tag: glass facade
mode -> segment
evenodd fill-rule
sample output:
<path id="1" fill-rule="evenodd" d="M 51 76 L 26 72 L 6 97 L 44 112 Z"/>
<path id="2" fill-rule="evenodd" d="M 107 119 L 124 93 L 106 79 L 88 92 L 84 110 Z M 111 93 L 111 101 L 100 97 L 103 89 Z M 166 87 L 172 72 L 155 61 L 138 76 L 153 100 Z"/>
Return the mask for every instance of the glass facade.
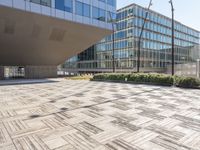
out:
<path id="1" fill-rule="evenodd" d="M 114 52 L 115 61 L 115 65 L 116 69 L 122 69 L 136 70 L 137 62 L 138 39 L 140 34 L 146 11 L 146 9 L 140 6 L 134 4 L 132 5 L 118 10 L 117 15 L 116 31 L 114 36 L 115 40 L 114 46 L 115 54 Z M 151 68 L 152 70 L 157 69 L 164 69 L 171 64 L 171 19 L 167 17 L 153 11 L 150 11 L 148 17 L 143 34 L 141 42 L 141 68 Z M 200 40 L 200 32 L 184 25 L 176 21 L 175 24 L 175 62 L 176 64 L 196 61 L 196 56 L 194 59 L 193 55 Z M 112 69 L 112 35 L 106 37 L 99 42 L 94 46 L 94 51 L 96 55 L 96 59 L 94 59 L 94 62 L 97 63 L 97 67 L 92 69 Z M 78 60 L 77 64 L 79 63 L 85 64 L 83 60 Z M 83 69 L 85 67 L 82 65 Z"/>
<path id="2" fill-rule="evenodd" d="M 112 29 L 110 20 L 114 18 L 116 18 L 116 0 L 65 0 L 24 0 L 24 1 L 45 6 L 52 8 L 54 9 L 50 10 L 49 10 L 45 8 L 38 8 L 41 6 L 35 6 L 30 9 L 34 8 L 33 12 L 42 13 L 46 15 L 50 15 L 54 17 L 57 17 L 78 22 L 80 23 L 89 24 L 103 28 Z M 79 18 L 82 17 L 84 18 Z"/>
<path id="3" fill-rule="evenodd" d="M 98 4 L 94 6 L 89 3 L 83 2 L 85 1 L 73 0 L 55 0 L 55 7 L 56 9 L 64 11 L 75 14 L 80 16 L 87 17 L 104 22 L 108 22 L 110 21 L 110 17 L 115 18 L 116 18 L 116 15 L 115 11 L 112 10 L 112 11 L 106 9 L 106 7 L 100 8 Z M 38 4 L 50 7 L 52 7 L 52 0 L 30 0 L 32 3 Z M 105 3 L 105 6 L 109 5 L 115 9 L 116 7 L 116 0 L 94 0 L 98 3 L 97 4 L 101 3 Z M 26 0 L 24 1 L 30 1 L 28 0 Z M 110 15 L 111 13 L 111 17 Z"/>

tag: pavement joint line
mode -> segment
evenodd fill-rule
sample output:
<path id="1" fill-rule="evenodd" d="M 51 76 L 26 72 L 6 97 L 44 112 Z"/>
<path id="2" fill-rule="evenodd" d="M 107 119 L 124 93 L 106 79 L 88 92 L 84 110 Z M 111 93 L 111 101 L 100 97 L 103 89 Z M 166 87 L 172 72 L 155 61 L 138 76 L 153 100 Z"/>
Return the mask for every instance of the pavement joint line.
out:
<path id="1" fill-rule="evenodd" d="M 12 138 L 11 134 L 9 133 L 7 128 L 6 127 L 4 122 L 2 122 L 3 126 L 5 129 L 7 133 L 10 138 L 12 143 L 16 149 L 17 150 L 17 147 Z"/>

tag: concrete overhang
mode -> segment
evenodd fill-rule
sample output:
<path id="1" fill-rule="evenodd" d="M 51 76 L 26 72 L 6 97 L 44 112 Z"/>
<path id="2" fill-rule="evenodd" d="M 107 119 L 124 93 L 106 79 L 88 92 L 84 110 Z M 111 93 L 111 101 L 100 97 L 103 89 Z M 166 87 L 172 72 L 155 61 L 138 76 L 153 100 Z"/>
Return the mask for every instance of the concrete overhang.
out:
<path id="1" fill-rule="evenodd" d="M 23 66 L 30 65 L 58 65 L 62 63 L 67 59 L 77 54 L 86 49 L 100 40 L 107 35 L 111 34 L 111 31 L 109 30 L 88 25 L 60 19 L 33 13 L 11 8 L 2 6 L 0 6 L 0 65 L 16 66 L 17 65 Z"/>

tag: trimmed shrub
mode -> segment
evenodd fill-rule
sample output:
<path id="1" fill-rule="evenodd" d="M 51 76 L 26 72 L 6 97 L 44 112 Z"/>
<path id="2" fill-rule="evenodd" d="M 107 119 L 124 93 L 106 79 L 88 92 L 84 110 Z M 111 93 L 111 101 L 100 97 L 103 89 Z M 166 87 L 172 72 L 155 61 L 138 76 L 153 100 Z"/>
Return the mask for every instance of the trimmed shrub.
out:
<path id="1" fill-rule="evenodd" d="M 158 74 L 148 74 L 142 73 L 126 74 L 112 73 L 108 73 L 106 74 L 98 74 L 94 75 L 93 80 L 98 80 L 121 81 L 125 81 L 129 82 L 145 84 L 145 83 L 149 84 L 164 85 L 173 85 L 173 77 L 169 76 L 170 75 Z"/>
<path id="2" fill-rule="evenodd" d="M 118 81 L 125 81 L 125 78 L 128 78 L 129 74 L 125 74 L 111 73 L 107 73 L 103 74 L 98 74 L 94 75 L 93 80 L 103 80 Z"/>
<path id="3" fill-rule="evenodd" d="M 175 76 L 174 78 L 174 82 L 177 87 L 188 88 L 198 88 L 200 85 L 200 80 L 196 78 L 189 77 L 185 77 Z"/>
<path id="4" fill-rule="evenodd" d="M 93 79 L 91 80 L 109 81 L 129 82 L 134 83 L 144 84 L 148 84 L 161 85 L 170 86 L 174 85 L 178 87 L 189 88 L 198 88 L 200 85 L 200 80 L 195 78 L 190 77 L 186 77 L 174 76 L 174 77 L 170 75 L 153 73 L 134 73 L 130 74 L 126 73 L 108 73 L 104 74 L 98 74 L 94 75 Z"/>
<path id="5" fill-rule="evenodd" d="M 134 74 L 130 75 L 130 77 L 129 81 L 130 81 L 142 83 L 148 83 L 162 85 L 173 85 L 173 78 L 171 76 L 162 74 Z"/>

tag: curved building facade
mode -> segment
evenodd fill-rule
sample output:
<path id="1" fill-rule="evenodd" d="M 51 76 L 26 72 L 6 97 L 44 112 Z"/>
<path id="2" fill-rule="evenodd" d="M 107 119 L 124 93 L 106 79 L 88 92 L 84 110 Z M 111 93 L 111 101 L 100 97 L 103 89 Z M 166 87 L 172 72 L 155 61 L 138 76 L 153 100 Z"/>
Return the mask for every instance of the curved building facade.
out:
<path id="1" fill-rule="evenodd" d="M 112 26 L 109 22 L 110 18 L 115 16 L 116 8 L 116 0 L 0 0 L 0 45 L 1 49 L 0 54 L 0 66 L 25 66 L 25 75 L 29 78 L 51 77 L 56 75 L 56 66 L 64 62 L 68 58 L 86 49 L 107 35 L 111 33 Z"/>

